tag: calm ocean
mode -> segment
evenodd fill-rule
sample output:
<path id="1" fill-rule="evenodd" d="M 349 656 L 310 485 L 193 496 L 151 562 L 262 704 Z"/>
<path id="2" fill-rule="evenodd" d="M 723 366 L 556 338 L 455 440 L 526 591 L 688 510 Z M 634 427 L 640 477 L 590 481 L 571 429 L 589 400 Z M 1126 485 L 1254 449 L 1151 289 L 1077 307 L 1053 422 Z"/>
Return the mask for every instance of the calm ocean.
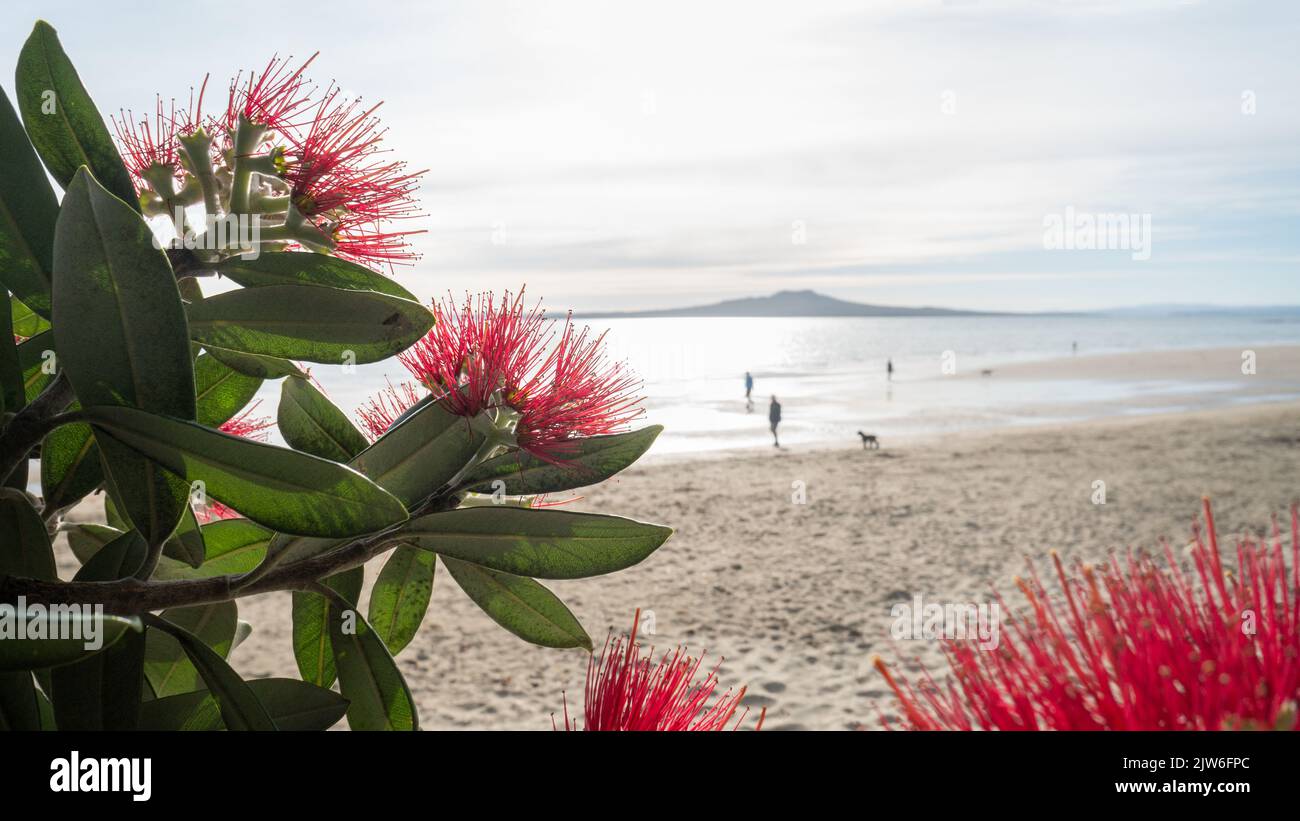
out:
<path id="1" fill-rule="evenodd" d="M 783 405 L 782 444 L 855 443 L 859 428 L 888 440 L 938 434 L 945 431 L 1049 422 L 1300 396 L 1300 384 L 1280 385 L 1275 392 L 1242 397 L 1230 382 L 1170 380 L 1011 379 L 952 379 L 940 370 L 945 352 L 952 352 L 959 375 L 1009 363 L 1069 357 L 1076 341 L 1081 355 L 1155 350 L 1300 344 L 1300 317 L 1272 319 L 1223 314 L 1166 318 L 1075 316 L 912 318 L 668 318 L 589 320 L 594 328 L 607 328 L 611 354 L 626 361 L 645 379 L 646 421 L 667 427 L 652 453 L 663 455 L 770 445 L 767 423 L 768 398 L 774 393 Z M 317 364 L 312 371 L 338 405 L 350 413 L 386 382 L 407 378 L 399 364 L 394 362 L 358 367 L 351 373 Z M 753 413 L 745 412 L 743 377 L 747 370 L 755 377 Z M 262 408 L 271 413 L 278 398 L 278 382 L 264 387 Z M 885 365 L 891 357 L 896 369 L 892 386 L 885 379 Z"/>

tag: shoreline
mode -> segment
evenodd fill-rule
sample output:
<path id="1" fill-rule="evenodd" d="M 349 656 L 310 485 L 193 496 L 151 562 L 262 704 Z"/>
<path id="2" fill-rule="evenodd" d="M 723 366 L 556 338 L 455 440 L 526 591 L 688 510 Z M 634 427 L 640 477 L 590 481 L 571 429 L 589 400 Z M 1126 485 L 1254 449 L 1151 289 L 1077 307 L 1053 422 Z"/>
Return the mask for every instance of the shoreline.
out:
<path id="1" fill-rule="evenodd" d="M 893 383 L 902 391 L 910 385 L 934 385 L 947 381 L 968 385 L 972 383 L 1083 383 L 1112 384 L 1117 382 L 1157 387 L 1150 395 L 1089 402 L 1032 403 L 1004 408 L 1005 418 L 983 424 L 891 433 L 882 444 L 921 445 L 964 434 L 1040 429 L 1046 426 L 1087 424 L 1095 421 L 1179 416 L 1210 410 L 1278 405 L 1300 400 L 1300 345 L 1264 345 L 1251 348 L 1257 356 L 1257 373 L 1250 377 L 1241 372 L 1243 349 L 1221 347 L 1090 354 L 990 365 L 991 377 L 972 370 L 949 376 L 932 376 Z M 734 459 L 771 449 L 769 442 L 766 448 L 752 444 L 730 447 L 649 451 L 638 465 L 657 465 Z M 847 425 L 841 438 L 819 438 L 782 446 L 785 450 L 829 452 L 857 445 L 856 423 Z M 1231 387 L 1242 392 L 1228 395 L 1226 390 L 1206 391 L 1206 386 Z"/>

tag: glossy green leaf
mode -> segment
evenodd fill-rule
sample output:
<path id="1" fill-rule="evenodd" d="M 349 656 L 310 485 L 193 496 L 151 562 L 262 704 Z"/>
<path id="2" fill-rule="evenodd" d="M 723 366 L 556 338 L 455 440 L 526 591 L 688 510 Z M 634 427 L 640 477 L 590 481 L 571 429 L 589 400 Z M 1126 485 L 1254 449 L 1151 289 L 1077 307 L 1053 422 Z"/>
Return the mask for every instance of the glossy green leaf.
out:
<path id="1" fill-rule="evenodd" d="M 504 494 L 519 495 L 553 493 L 597 484 L 606 480 L 636 462 L 649 448 L 663 429 L 659 424 L 635 431 L 573 440 L 573 452 L 564 454 L 564 465 L 552 464 L 522 451 L 507 453 L 487 461 L 471 472 L 461 483 L 462 487 L 485 493 L 494 492 L 494 481 L 501 480 Z"/>
<path id="2" fill-rule="evenodd" d="M 64 730 L 106 730 L 135 729 L 143 685 L 144 637 L 139 618 L 133 617 L 119 626 L 119 639 L 106 649 L 78 662 L 57 667 L 51 673 L 51 693 L 57 725 Z M 138 532 L 131 531 L 106 544 L 73 576 L 76 581 L 109 581 L 130 577 L 138 571 L 147 554 L 147 545 Z M 105 634 L 110 626 L 105 623 Z"/>
<path id="3" fill-rule="evenodd" d="M 433 326 L 433 313 L 417 302 L 385 294 L 308 285 L 277 285 L 240 289 L 210 297 L 189 307 L 190 331 L 196 342 L 246 353 L 329 364 L 376 362 L 397 354 L 422 337 Z"/>
<path id="4" fill-rule="evenodd" d="M 298 252 L 271 252 L 259 254 L 256 258 L 245 259 L 241 256 L 232 257 L 216 265 L 216 270 L 236 283 L 249 288 L 291 284 L 316 285 L 348 290 L 373 291 L 417 302 L 416 297 L 391 278 L 335 256 Z"/>
<path id="5" fill-rule="evenodd" d="M 155 695 L 159 698 L 200 689 L 201 678 L 180 643 L 171 634 L 151 628 L 146 634 L 144 673 Z M 238 618 L 236 605 L 232 600 L 201 605 L 168 609 L 161 614 L 161 618 L 187 631 L 223 658 L 227 657 L 232 647 Z"/>
<path id="6" fill-rule="evenodd" d="M 165 620 L 150 616 L 146 620 L 149 627 L 164 631 L 177 640 L 217 701 L 223 721 L 228 729 L 244 731 L 273 731 L 278 728 L 247 682 L 243 681 L 218 653 L 191 633 Z"/>
<path id="7" fill-rule="evenodd" d="M 20 53 L 16 73 L 16 93 L 24 124 L 32 143 L 51 174 L 65 189 L 69 188 L 79 167 L 87 166 L 113 195 L 138 209 L 135 190 L 102 117 L 82 84 L 77 72 L 62 47 L 54 29 L 45 21 L 38 21 Z"/>
<path id="8" fill-rule="evenodd" d="M 23 384 L 27 403 L 37 397 L 54 377 L 57 363 L 54 352 L 54 336 L 52 329 L 24 341 L 18 345 L 18 356 L 23 378 Z"/>
<path id="9" fill-rule="evenodd" d="M 224 434 L 193 423 L 126 408 L 100 407 L 85 410 L 87 418 L 97 429 L 101 445 L 110 438 L 190 481 L 203 481 L 206 495 L 227 504 L 253 521 L 283 532 L 314 536 L 342 537 L 368 534 L 407 519 L 406 511 L 397 499 L 351 468 L 299 452 Z"/>
<path id="10" fill-rule="evenodd" d="M 225 364 L 208 352 L 196 357 L 194 364 L 196 395 L 196 421 L 207 427 L 218 427 L 232 418 L 247 406 L 263 383 L 263 379 L 243 374 Z"/>
<path id="11" fill-rule="evenodd" d="M 473 564 L 444 556 L 441 561 L 464 592 L 490 617 L 505 629 L 528 642 L 546 647 L 561 648 L 580 647 L 591 651 L 593 642 L 565 604 L 546 588 L 533 579 L 499 572 Z"/>
<path id="12" fill-rule="evenodd" d="M 329 687 L 336 679 L 336 668 L 328 637 L 331 602 L 321 594 L 305 591 L 295 591 L 292 595 L 292 630 L 294 654 L 302 679 L 322 687 Z M 359 599 L 364 580 L 364 567 L 359 566 L 324 579 L 322 583 L 333 589 L 354 607 Z"/>
<path id="13" fill-rule="evenodd" d="M 59 510 L 72 505 L 96 489 L 103 481 L 99 450 L 88 425 L 78 423 L 57 427 L 43 441 L 41 452 L 41 484 L 46 507 L 51 510 Z M 75 410 L 80 407 L 75 403 L 68 409 Z"/>
<path id="14" fill-rule="evenodd" d="M 11 302 L 11 308 L 10 313 L 13 333 L 21 337 L 30 338 L 50 329 L 50 325 L 47 319 L 36 313 L 28 306 L 15 297 Z M 51 251 L 52 247 L 53 227 L 54 223 L 52 218 L 51 223 Z M 53 215 L 58 215 L 56 210 Z"/>
<path id="15" fill-rule="evenodd" d="M 183 562 L 194 568 L 198 568 L 205 563 L 206 553 L 203 534 L 191 506 L 186 505 L 181 521 L 172 535 L 164 544 L 163 555 Z"/>
<path id="16" fill-rule="evenodd" d="M 123 535 L 124 531 L 110 526 L 92 523 L 74 524 L 66 530 L 69 546 L 76 557 L 83 565 L 106 544 Z"/>
<path id="17" fill-rule="evenodd" d="M 26 403 L 26 399 L 21 365 L 8 311 L 0 311 L 0 413 L 17 413 Z M 4 302 L 10 301 L 9 294 L 0 286 L 0 310 Z"/>
<path id="18" fill-rule="evenodd" d="M 54 555 L 44 523 L 25 492 L 12 488 L 0 488 L 0 574 L 52 581 L 57 579 Z"/>
<path id="19" fill-rule="evenodd" d="M 183 308 L 167 257 L 153 245 L 153 235 L 142 219 L 83 170 L 76 174 L 63 200 L 55 232 L 53 325 L 58 358 L 82 405 L 124 405 L 191 420 L 195 416 L 194 378 Z M 122 446 L 96 439 L 101 458 L 125 513 L 149 544 L 160 544 L 175 530 L 187 503 L 188 486 Z"/>
<path id="20" fill-rule="evenodd" d="M 42 627 L 48 635 L 55 634 L 74 637 L 63 639 L 35 638 L 8 638 L 0 642 L 0 671 L 32 670 L 66 665 L 71 666 L 111 647 L 128 633 L 139 633 L 142 629 L 139 618 L 104 615 L 102 621 L 93 621 L 94 617 L 68 613 L 58 613 L 51 616 L 47 611 Z M 90 640 L 92 645 L 98 643 L 98 647 L 87 649 L 87 636 L 98 636 Z M 29 627 L 38 619 L 33 615 L 29 615 Z M 13 608 L 13 604 L 0 604 L 0 609 Z"/>
<path id="21" fill-rule="evenodd" d="M 7 95 L 0 88 L 0 154 L 4 159 L 4 172 L 0 177 L 0 283 L 15 294 L 25 308 L 47 318 L 50 313 L 51 272 L 54 228 L 59 208 L 53 190 Z M 32 336 L 35 332 L 17 331 L 21 336 Z"/>
<path id="22" fill-rule="evenodd" d="M 431 595 L 435 569 L 435 554 L 407 545 L 399 545 L 390 554 L 372 588 L 369 601 L 368 621 L 394 657 L 414 638 L 426 613 Z"/>
<path id="23" fill-rule="evenodd" d="M 40 705 L 33 675 L 26 671 L 0 673 L 0 731 L 39 731 L 41 727 Z"/>
<path id="24" fill-rule="evenodd" d="M 414 702 L 408 687 L 393 658 L 379 637 L 355 610 L 345 612 L 340 607 L 331 607 L 329 637 L 337 668 L 340 693 L 350 701 L 347 713 L 348 724 L 352 730 L 418 730 L 418 720 Z"/>
<path id="25" fill-rule="evenodd" d="M 337 723 L 346 713 L 348 701 L 337 693 L 302 681 L 283 678 L 249 680 L 246 684 L 281 731 L 324 731 Z M 205 690 L 162 698 L 143 704 L 139 726 L 145 730 L 176 731 L 210 731 L 226 729 L 216 700 Z"/>
<path id="26" fill-rule="evenodd" d="M 205 344 L 204 349 L 217 360 L 241 374 L 262 380 L 283 378 L 287 376 L 305 376 L 304 372 L 294 363 L 286 359 L 245 353 L 212 346 Z"/>
<path id="27" fill-rule="evenodd" d="M 446 557 L 451 557 L 515 575 L 551 579 L 581 578 L 608 574 L 635 565 L 653 553 L 673 533 L 671 528 L 608 515 L 490 505 L 485 507 L 463 508 L 417 517 L 397 532 L 403 540 Z"/>
<path id="28" fill-rule="evenodd" d="M 347 462 L 368 446 L 367 440 L 345 415 L 306 378 L 288 378 L 282 384 L 281 398 L 278 408 L 277 427 L 289 445 L 298 450 L 337 462 Z"/>
<path id="29" fill-rule="evenodd" d="M 427 403 L 398 424 L 348 464 L 397 497 L 404 505 L 412 506 L 447 486 L 482 446 L 485 438 L 463 418 L 449 413 L 439 403 Z M 271 563 L 299 560 L 324 553 L 339 544 L 336 540 L 317 539 L 280 535 L 273 541 L 268 554 Z"/>

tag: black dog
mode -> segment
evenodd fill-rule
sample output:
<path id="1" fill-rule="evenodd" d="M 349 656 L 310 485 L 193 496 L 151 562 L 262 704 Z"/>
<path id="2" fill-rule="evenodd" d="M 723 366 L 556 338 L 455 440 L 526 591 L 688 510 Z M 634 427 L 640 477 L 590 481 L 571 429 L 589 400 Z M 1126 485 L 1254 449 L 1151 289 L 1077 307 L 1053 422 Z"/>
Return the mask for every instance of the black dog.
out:
<path id="1" fill-rule="evenodd" d="M 876 449 L 880 449 L 880 444 L 876 435 L 870 435 L 866 434 L 859 430 L 857 434 L 861 438 L 864 450 L 869 448 Z"/>

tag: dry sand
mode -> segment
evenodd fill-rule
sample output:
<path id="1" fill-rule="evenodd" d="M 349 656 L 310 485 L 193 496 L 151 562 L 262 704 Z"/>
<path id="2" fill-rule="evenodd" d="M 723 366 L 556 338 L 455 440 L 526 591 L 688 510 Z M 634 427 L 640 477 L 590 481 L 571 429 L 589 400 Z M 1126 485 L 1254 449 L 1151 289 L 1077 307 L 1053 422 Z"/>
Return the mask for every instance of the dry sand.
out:
<path id="1" fill-rule="evenodd" d="M 770 729 L 841 729 L 875 725 L 893 706 L 867 659 L 876 652 L 915 670 L 913 656 L 940 672 L 942 659 L 933 643 L 892 641 L 890 607 L 920 594 L 930 601 L 985 602 L 992 584 L 1007 594 L 1026 557 L 1058 548 L 1066 558 L 1098 559 L 1111 549 L 1152 544 L 1162 536 L 1183 540 L 1204 493 L 1212 496 L 1222 533 L 1256 529 L 1300 499 L 1300 403 L 1290 402 L 967 434 L 864 453 L 855 442 L 832 449 L 724 454 L 688 461 L 651 460 L 594 489 L 572 507 L 668 523 L 678 532 L 643 564 L 613 576 L 548 585 L 568 603 L 599 645 L 609 627 L 625 631 L 636 607 L 653 613 L 654 642 L 662 648 L 681 643 L 727 658 L 719 673 L 724 684 L 748 684 L 747 704 L 767 707 Z M 400 659 L 425 728 L 547 729 L 566 689 L 572 706 L 580 705 L 586 653 L 532 648 L 496 626 L 440 570 L 422 631 Z M 231 660 L 244 676 L 293 676 L 288 593 L 241 600 L 240 616 L 253 622 L 254 633 Z M 1087 368 L 1140 371 L 1152 366 L 1080 359 L 1034 367 L 1032 378 L 1072 378 Z M 1201 378 L 1192 354 L 1158 354 L 1185 379 Z M 1271 375 L 1294 391 L 1300 384 L 1300 355 L 1280 348 L 1289 375 Z M 1106 481 L 1107 504 L 1092 503 L 1093 482 Z M 1014 368 L 1005 368 L 993 378 L 1012 378 Z M 795 502 L 799 482 L 807 500 Z"/>

